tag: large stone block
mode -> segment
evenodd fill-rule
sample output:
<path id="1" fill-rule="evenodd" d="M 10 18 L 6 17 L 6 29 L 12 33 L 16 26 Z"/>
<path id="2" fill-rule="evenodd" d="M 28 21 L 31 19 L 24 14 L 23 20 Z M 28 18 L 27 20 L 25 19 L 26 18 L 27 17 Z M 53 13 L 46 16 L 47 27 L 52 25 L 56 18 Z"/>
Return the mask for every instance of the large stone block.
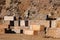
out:
<path id="1" fill-rule="evenodd" d="M 9 25 L 10 23 L 10 21 L 6 20 L 5 19 L 4 24 L 5 24 Z"/>
<path id="2" fill-rule="evenodd" d="M 24 32 L 23 33 L 27 35 L 33 35 L 34 33 L 34 31 L 29 29 L 24 29 Z"/>
<path id="3" fill-rule="evenodd" d="M 10 20 L 8 21 L 12 20 L 10 21 L 14 20 L 14 16 L 4 16 L 4 20 Z"/>
<path id="4" fill-rule="evenodd" d="M 33 30 L 39 31 L 40 29 L 40 25 L 30 25 L 30 29 Z"/>
<path id="5" fill-rule="evenodd" d="M 57 25 L 56 20 L 51 21 L 52 23 L 51 24 L 51 28 L 56 28 Z"/>
<path id="6" fill-rule="evenodd" d="M 17 33 L 20 33 L 20 27 L 13 27 L 15 28 L 11 30 L 15 32 Z"/>
<path id="7" fill-rule="evenodd" d="M 21 20 L 20 22 L 20 26 L 25 26 L 25 20 Z"/>
<path id="8" fill-rule="evenodd" d="M 18 26 L 18 21 L 14 21 L 14 26 Z"/>

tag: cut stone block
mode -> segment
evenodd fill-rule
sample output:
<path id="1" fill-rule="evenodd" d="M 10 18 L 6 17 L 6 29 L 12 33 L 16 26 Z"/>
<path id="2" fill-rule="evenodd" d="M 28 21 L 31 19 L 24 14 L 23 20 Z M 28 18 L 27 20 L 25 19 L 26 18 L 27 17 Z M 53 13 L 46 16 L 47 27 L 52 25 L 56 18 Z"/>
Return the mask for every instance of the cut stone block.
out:
<path id="1" fill-rule="evenodd" d="M 56 25 L 56 20 L 53 20 L 51 24 L 51 28 L 56 28 L 57 24 Z"/>
<path id="2" fill-rule="evenodd" d="M 4 20 L 12 20 L 10 21 L 14 20 L 14 16 L 4 16 Z"/>
<path id="3" fill-rule="evenodd" d="M 20 26 L 25 26 L 25 20 L 21 20 L 20 22 Z"/>
<path id="4" fill-rule="evenodd" d="M 8 24 L 1 24 L 0 26 L 0 30 L 2 28 L 3 29 L 4 28 L 8 28 Z"/>
<path id="5" fill-rule="evenodd" d="M 10 21 L 6 20 L 5 19 L 4 24 L 5 24 L 9 25 L 10 23 Z"/>
<path id="6" fill-rule="evenodd" d="M 20 33 L 20 28 L 18 27 L 15 27 L 15 28 L 11 30 L 17 33 Z"/>
<path id="7" fill-rule="evenodd" d="M 29 29 L 24 29 L 23 33 L 27 35 L 33 35 L 34 33 L 34 31 Z"/>
<path id="8" fill-rule="evenodd" d="M 30 29 L 33 30 L 39 31 L 40 29 L 40 25 L 32 25 L 31 24 Z"/>
<path id="9" fill-rule="evenodd" d="M 14 21 L 14 26 L 18 26 L 18 21 Z"/>

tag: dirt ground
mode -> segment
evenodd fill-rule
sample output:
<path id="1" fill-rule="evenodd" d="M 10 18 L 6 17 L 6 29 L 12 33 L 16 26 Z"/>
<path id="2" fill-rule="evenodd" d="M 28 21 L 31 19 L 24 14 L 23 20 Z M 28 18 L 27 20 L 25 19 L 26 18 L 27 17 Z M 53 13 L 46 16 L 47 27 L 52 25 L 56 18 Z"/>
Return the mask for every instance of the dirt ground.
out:
<path id="1" fill-rule="evenodd" d="M 44 38 L 44 35 L 36 35 L 30 36 L 32 35 L 28 36 L 30 35 L 18 34 L 0 34 L 0 40 L 60 40 L 60 39 L 54 38 Z"/>

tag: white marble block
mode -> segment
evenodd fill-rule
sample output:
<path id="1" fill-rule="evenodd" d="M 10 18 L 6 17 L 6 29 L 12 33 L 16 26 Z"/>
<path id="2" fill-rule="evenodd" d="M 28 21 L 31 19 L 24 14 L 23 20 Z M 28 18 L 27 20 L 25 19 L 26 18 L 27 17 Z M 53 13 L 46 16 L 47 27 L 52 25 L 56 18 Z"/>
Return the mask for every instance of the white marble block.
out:
<path id="1" fill-rule="evenodd" d="M 25 20 L 21 20 L 20 22 L 20 26 L 25 26 Z"/>
<path id="2" fill-rule="evenodd" d="M 20 33 L 20 28 L 18 27 L 13 27 L 15 28 L 11 30 L 15 32 L 17 33 Z"/>
<path id="3" fill-rule="evenodd" d="M 18 21 L 14 21 L 14 26 L 18 26 Z"/>
<path id="4" fill-rule="evenodd" d="M 52 23 L 51 28 L 56 28 L 57 24 L 56 25 L 56 20 L 52 21 Z"/>
<path id="5" fill-rule="evenodd" d="M 12 20 L 10 21 L 14 20 L 14 16 L 4 16 L 4 20 L 10 20 L 8 21 Z"/>

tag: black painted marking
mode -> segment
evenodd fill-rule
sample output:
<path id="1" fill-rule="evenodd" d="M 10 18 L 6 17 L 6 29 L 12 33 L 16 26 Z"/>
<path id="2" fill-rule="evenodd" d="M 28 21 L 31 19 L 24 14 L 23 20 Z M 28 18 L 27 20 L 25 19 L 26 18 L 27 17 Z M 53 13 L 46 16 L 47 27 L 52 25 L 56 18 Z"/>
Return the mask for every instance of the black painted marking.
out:
<path id="1" fill-rule="evenodd" d="M 25 26 L 28 26 L 28 20 L 25 20 Z"/>
<path id="2" fill-rule="evenodd" d="M 21 28 L 20 33 L 23 34 L 23 30 Z"/>
<path id="3" fill-rule="evenodd" d="M 14 21 L 10 21 L 10 26 L 14 26 Z"/>

